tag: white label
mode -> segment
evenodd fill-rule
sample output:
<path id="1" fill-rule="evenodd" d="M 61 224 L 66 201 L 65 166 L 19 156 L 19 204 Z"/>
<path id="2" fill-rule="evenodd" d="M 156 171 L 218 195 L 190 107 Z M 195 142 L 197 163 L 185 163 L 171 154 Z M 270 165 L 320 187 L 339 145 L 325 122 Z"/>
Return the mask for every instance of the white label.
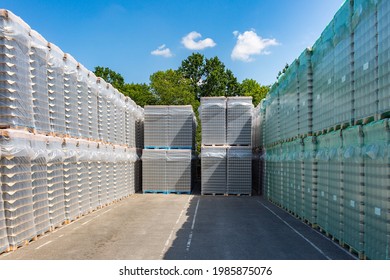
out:
<path id="1" fill-rule="evenodd" d="M 379 216 L 381 215 L 381 209 L 377 207 L 375 207 L 375 214 Z"/>
<path id="2" fill-rule="evenodd" d="M 303 106 L 305 106 L 305 101 L 302 102 Z"/>
<path id="3" fill-rule="evenodd" d="M 318 93 L 317 98 L 318 101 L 320 99 L 320 95 Z"/>
<path id="4" fill-rule="evenodd" d="M 324 191 L 321 191 L 321 196 L 324 197 Z"/>
<path id="5" fill-rule="evenodd" d="M 346 76 L 344 75 L 341 79 L 342 82 L 345 82 L 346 80 Z"/>
<path id="6" fill-rule="evenodd" d="M 337 201 L 337 196 L 335 195 L 333 195 L 333 200 L 336 201 Z"/>
<path id="7" fill-rule="evenodd" d="M 310 193 L 310 188 L 306 189 L 308 190 L 308 193 Z"/>
<path id="8" fill-rule="evenodd" d="M 367 70 L 369 67 L 369 63 L 368 62 L 363 65 L 363 70 Z"/>
<path id="9" fill-rule="evenodd" d="M 355 201 L 351 200 L 350 202 L 350 206 L 354 208 L 355 208 Z"/>
<path id="10" fill-rule="evenodd" d="M 331 84 L 331 78 L 328 79 L 328 84 Z"/>

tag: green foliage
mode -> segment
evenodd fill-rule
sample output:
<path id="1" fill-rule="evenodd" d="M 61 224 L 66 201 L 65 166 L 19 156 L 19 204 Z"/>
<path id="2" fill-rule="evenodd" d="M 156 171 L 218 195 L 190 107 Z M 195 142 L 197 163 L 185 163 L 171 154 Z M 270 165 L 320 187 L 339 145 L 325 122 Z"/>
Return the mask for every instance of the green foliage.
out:
<path id="1" fill-rule="evenodd" d="M 187 78 L 191 80 L 191 86 L 192 86 L 197 98 L 199 99 L 201 95 L 201 85 L 205 70 L 205 60 L 204 55 L 203 55 L 199 53 L 194 53 L 191 55 L 186 59 L 182 61 L 181 65 L 178 69 L 179 72 L 186 78 Z"/>
<path id="2" fill-rule="evenodd" d="M 122 88 L 122 93 L 127 96 L 129 97 L 140 106 L 144 107 L 146 105 L 156 105 L 158 101 L 157 97 L 151 92 L 150 87 L 146 84 L 138 84 L 133 83 L 129 84 L 125 84 Z"/>
<path id="3" fill-rule="evenodd" d="M 252 96 L 252 102 L 254 106 L 257 106 L 260 102 L 260 101 L 266 97 L 266 95 L 270 89 L 270 86 L 267 86 L 261 85 L 256 81 L 252 79 L 246 79 L 244 80 L 243 80 L 240 86 L 240 90 L 243 96 Z"/>
<path id="4" fill-rule="evenodd" d="M 108 67 L 104 67 L 97 66 L 94 70 L 94 74 L 98 77 L 100 77 L 104 79 L 105 81 L 109 83 L 114 87 L 119 90 L 124 86 L 124 79 L 121 74 L 117 73 L 109 68 Z"/>

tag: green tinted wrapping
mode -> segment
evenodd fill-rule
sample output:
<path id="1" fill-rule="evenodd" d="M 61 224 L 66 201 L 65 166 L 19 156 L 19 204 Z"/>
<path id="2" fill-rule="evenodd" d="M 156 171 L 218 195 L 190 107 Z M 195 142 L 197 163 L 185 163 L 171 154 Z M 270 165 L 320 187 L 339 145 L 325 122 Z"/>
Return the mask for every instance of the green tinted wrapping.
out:
<path id="1" fill-rule="evenodd" d="M 327 231 L 331 233 L 333 236 L 339 240 L 342 240 L 343 236 L 342 211 L 343 200 L 342 185 L 341 181 L 342 159 L 342 138 L 339 130 L 334 132 L 328 133 L 326 139 L 327 143 L 329 160 L 328 161 L 328 198 L 328 208 Z"/>
<path id="2" fill-rule="evenodd" d="M 321 135 L 316 138 L 317 142 L 317 151 L 316 155 L 317 163 L 317 195 L 318 193 L 317 202 L 317 222 L 320 227 L 326 231 L 328 231 L 328 195 L 329 173 L 329 147 L 328 135 L 324 134 L 326 135 Z"/>
<path id="3" fill-rule="evenodd" d="M 390 140 L 389 125 L 388 120 L 382 120 L 363 126 L 364 138 L 364 143 L 362 151 L 364 163 L 364 184 L 365 190 L 364 203 L 365 207 L 364 226 L 364 253 L 371 259 L 390 259 L 390 166 L 390 153 L 389 146 Z"/>
<path id="4" fill-rule="evenodd" d="M 283 104 L 283 108 L 281 105 L 280 124 L 281 122 L 281 138 L 285 139 L 293 137 L 297 134 L 299 121 L 298 118 L 298 99 L 299 101 L 298 91 L 297 72 L 298 64 L 297 60 L 294 60 L 287 70 L 285 74 L 285 95 L 281 98 L 280 103 Z"/>
<path id="5" fill-rule="evenodd" d="M 363 23 L 366 18 L 369 17 L 375 13 L 377 6 L 380 1 L 376 0 L 354 0 L 353 3 L 353 12 L 351 26 L 353 30 L 360 24 Z"/>
<path id="6" fill-rule="evenodd" d="M 364 205 L 363 170 L 363 159 L 361 155 L 362 139 L 362 135 L 361 126 L 353 126 L 343 131 L 342 170 L 342 176 L 344 195 L 343 221 L 344 227 L 344 242 L 359 252 L 363 251 L 364 216 Z"/>
<path id="7" fill-rule="evenodd" d="M 333 41 L 334 45 L 336 45 L 342 40 L 350 36 L 351 32 L 351 19 L 352 15 L 351 10 L 351 4 L 349 0 L 346 0 L 341 7 L 336 13 L 333 19 L 334 25 L 334 36 Z"/>
<path id="8" fill-rule="evenodd" d="M 316 225 L 317 221 L 316 219 L 317 215 L 317 161 L 315 157 L 316 155 L 316 142 L 315 137 L 309 136 L 304 139 L 304 148 L 303 179 L 304 205 L 304 210 L 303 217 L 311 223 Z"/>
<path id="9" fill-rule="evenodd" d="M 312 100 L 313 96 L 312 81 L 312 71 L 311 60 L 312 50 L 307 49 L 298 57 L 299 64 L 297 68 L 297 78 L 299 85 L 299 110 L 298 115 L 299 121 L 298 128 L 298 132 L 301 136 L 312 132 Z"/>

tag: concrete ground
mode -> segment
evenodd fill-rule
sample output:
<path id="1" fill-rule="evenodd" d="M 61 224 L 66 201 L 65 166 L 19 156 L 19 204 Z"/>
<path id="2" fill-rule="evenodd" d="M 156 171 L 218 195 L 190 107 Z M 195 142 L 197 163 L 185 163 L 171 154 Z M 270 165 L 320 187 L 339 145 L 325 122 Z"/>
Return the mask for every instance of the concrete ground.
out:
<path id="1" fill-rule="evenodd" d="M 272 204 L 257 196 L 248 197 L 244 196 L 238 197 L 183 195 L 136 194 L 122 201 L 97 211 L 42 237 L 26 246 L 13 252 L 0 255 L 0 259 L 35 259 L 39 260 L 54 259 L 95 259 L 178 259 L 182 260 L 227 259 L 280 259 L 284 260 L 337 259 L 355 259 L 349 253 L 318 232 Z"/>

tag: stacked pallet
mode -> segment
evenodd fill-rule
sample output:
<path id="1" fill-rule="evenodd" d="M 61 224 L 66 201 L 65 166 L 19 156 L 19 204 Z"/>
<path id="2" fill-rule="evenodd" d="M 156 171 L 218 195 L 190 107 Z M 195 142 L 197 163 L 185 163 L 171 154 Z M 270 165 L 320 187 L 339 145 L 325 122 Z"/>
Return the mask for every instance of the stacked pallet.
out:
<path id="1" fill-rule="evenodd" d="M 195 130 L 196 124 L 195 117 L 191 106 L 145 106 L 145 148 L 142 155 L 143 193 L 190 193 L 192 182 L 192 157 L 194 149 Z"/>
<path id="2" fill-rule="evenodd" d="M 98 78 L 69 54 L 65 54 L 60 48 L 48 42 L 19 18 L 7 10 L 0 10 L 0 64 L 3 70 L 0 79 L 0 168 L 1 174 L 0 187 L 0 252 L 15 248 L 54 228 L 71 221 L 96 209 L 134 193 L 139 187 L 140 165 L 139 157 L 143 143 L 142 129 L 143 123 L 143 109 L 135 104 L 130 98 L 124 96 L 102 79 Z"/>
<path id="3" fill-rule="evenodd" d="M 201 101 L 200 113 L 202 124 L 202 146 L 201 150 L 202 186 L 201 190 L 202 194 L 245 194 L 250 195 L 252 191 L 252 114 L 253 106 L 251 97 L 203 97 Z"/>

